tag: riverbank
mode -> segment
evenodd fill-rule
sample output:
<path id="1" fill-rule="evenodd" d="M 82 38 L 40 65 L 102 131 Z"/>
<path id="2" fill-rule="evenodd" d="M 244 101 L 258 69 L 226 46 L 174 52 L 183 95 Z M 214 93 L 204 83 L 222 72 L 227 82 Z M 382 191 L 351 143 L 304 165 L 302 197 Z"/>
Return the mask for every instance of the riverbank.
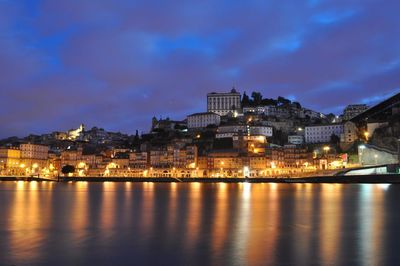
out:
<path id="1" fill-rule="evenodd" d="M 223 178 L 176 178 L 162 177 L 158 178 L 150 177 L 64 177 L 60 178 L 59 182 L 77 182 L 81 181 L 90 182 L 160 182 L 165 183 L 174 182 L 191 183 L 189 182 L 212 183 L 245 183 L 243 182 L 252 183 L 342 183 L 344 184 L 370 183 L 374 184 L 379 183 L 383 183 L 400 184 L 400 174 L 388 174 L 386 175 L 368 175 L 346 176 L 323 176 L 313 177 L 291 178 Z M 58 181 L 51 179 L 46 179 L 34 177 L 0 177 L 0 181 Z"/>

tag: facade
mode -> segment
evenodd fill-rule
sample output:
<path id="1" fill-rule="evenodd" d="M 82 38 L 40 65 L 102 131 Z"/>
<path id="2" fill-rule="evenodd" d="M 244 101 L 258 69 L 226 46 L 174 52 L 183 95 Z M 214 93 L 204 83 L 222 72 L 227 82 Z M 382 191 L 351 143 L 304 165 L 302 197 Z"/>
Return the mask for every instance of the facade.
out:
<path id="1" fill-rule="evenodd" d="M 269 126 L 254 126 L 246 125 L 248 126 L 242 125 L 224 125 L 226 126 L 222 126 L 218 127 L 218 128 L 217 138 L 228 137 L 230 137 L 239 133 L 242 133 L 246 135 L 259 136 L 259 135 L 267 137 L 269 137 L 273 136 L 273 128 Z"/>
<path id="2" fill-rule="evenodd" d="M 187 125 L 188 129 L 200 128 L 204 128 L 208 126 L 209 125 L 214 125 L 218 126 L 220 123 L 220 119 L 221 121 L 220 115 L 212 112 L 205 112 L 203 113 L 196 113 L 188 116 L 187 119 Z"/>
<path id="3" fill-rule="evenodd" d="M 272 137 L 273 135 L 273 128 L 268 126 L 249 126 L 247 127 L 248 131 L 247 133 L 253 136 L 254 135 L 259 135 L 267 137 Z"/>
<path id="4" fill-rule="evenodd" d="M 289 135 L 288 138 L 288 143 L 291 144 L 298 145 L 302 145 L 304 142 L 304 137 L 300 135 Z"/>
<path id="5" fill-rule="evenodd" d="M 132 168 L 139 169 L 144 169 L 148 168 L 149 164 L 149 153 L 147 152 L 131 152 L 129 155 L 129 163 Z"/>
<path id="6" fill-rule="evenodd" d="M 243 113 L 246 114 L 252 114 L 261 115 L 266 113 L 267 106 L 258 106 L 254 107 L 243 107 Z"/>
<path id="7" fill-rule="evenodd" d="M 0 173 L 8 175 L 13 174 L 18 174 L 24 169 L 20 169 L 24 167 L 23 163 L 22 165 L 20 160 L 21 156 L 20 150 L 16 148 L 0 148 Z"/>
<path id="8" fill-rule="evenodd" d="M 48 146 L 33 144 L 27 143 L 29 144 L 20 144 L 21 158 L 21 163 L 25 166 L 27 175 L 28 174 L 30 174 L 34 175 L 39 174 L 41 170 L 47 167 L 48 163 L 48 154 L 49 148 Z"/>
<path id="9" fill-rule="evenodd" d="M 341 142 L 344 143 L 352 143 L 358 140 L 358 129 L 356 125 L 353 122 L 349 121 L 348 121 L 344 123 L 343 135 L 342 133 L 341 136 Z"/>
<path id="10" fill-rule="evenodd" d="M 284 153 L 284 167 L 289 168 L 298 168 L 302 167 L 306 164 L 310 164 L 312 160 L 312 156 L 311 153 L 308 153 L 306 148 L 305 147 L 301 147 L 294 145 L 286 145 L 283 147 Z"/>
<path id="11" fill-rule="evenodd" d="M 150 166 L 156 168 L 169 168 L 173 167 L 174 157 L 174 148 L 170 145 L 165 146 L 167 147 L 152 148 L 150 152 Z"/>
<path id="12" fill-rule="evenodd" d="M 352 104 L 354 105 L 349 105 L 344 109 L 343 114 L 343 120 L 347 121 L 351 119 L 369 109 L 369 107 L 365 104 Z"/>
<path id="13" fill-rule="evenodd" d="M 21 154 L 21 158 L 26 159 L 32 159 L 47 160 L 48 156 L 48 150 L 49 150 L 48 146 L 33 144 L 21 144 L 20 146 Z"/>
<path id="14" fill-rule="evenodd" d="M 343 135 L 344 129 L 344 128 L 343 124 L 327 124 L 329 125 L 325 125 L 311 126 L 305 127 L 305 142 L 309 144 L 314 143 L 326 143 L 330 142 L 332 134 L 333 135 L 340 137 L 342 133 Z"/>
<path id="15" fill-rule="evenodd" d="M 272 105 L 270 106 L 266 106 L 264 112 L 264 114 L 268 116 L 272 116 L 280 118 L 286 118 L 290 116 L 290 112 L 286 108 L 277 106 L 272 106 Z"/>
<path id="16" fill-rule="evenodd" d="M 218 93 L 214 92 L 210 93 L 207 94 L 207 112 L 213 112 L 222 116 L 224 116 L 231 112 L 233 113 L 236 109 L 237 110 L 241 108 L 241 96 L 239 92 L 232 88 L 231 92 L 225 93 Z"/>
<path id="17" fill-rule="evenodd" d="M 184 148 L 178 148 L 174 149 L 173 156 L 173 166 L 177 168 L 196 168 L 197 162 L 197 147 L 193 145 L 189 145 Z"/>

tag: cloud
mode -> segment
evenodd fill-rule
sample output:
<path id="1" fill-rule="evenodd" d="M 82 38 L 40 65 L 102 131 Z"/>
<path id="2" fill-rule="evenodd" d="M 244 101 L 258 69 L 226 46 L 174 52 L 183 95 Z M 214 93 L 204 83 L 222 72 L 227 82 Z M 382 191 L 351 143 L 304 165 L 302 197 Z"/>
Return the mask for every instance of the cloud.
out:
<path id="1" fill-rule="evenodd" d="M 362 102 L 372 103 L 397 90 L 400 82 L 400 23 L 397 12 L 400 8 L 400 3 L 394 0 L 385 1 L 385 5 L 373 0 L 303 1 L 137 1 L 119 0 L 77 1 L 0 1 L 0 70 L 2 74 L 0 81 L 0 112 L 9 114 L 0 118 L 2 126 L 0 137 L 67 129 L 82 123 L 130 133 L 136 129 L 147 130 L 152 116 L 169 116 L 175 119 L 184 119 L 186 114 L 206 110 L 206 93 L 210 91 L 227 91 L 233 86 L 243 91 L 261 91 L 265 97 L 287 96 L 315 110 L 339 112 L 347 104 Z"/>

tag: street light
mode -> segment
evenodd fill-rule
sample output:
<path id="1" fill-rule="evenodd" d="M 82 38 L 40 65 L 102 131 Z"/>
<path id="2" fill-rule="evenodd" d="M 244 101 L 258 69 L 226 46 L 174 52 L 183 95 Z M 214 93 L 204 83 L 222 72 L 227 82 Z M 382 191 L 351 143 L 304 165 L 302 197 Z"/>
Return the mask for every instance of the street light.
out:
<path id="1" fill-rule="evenodd" d="M 369 138 L 369 132 L 367 131 L 366 132 L 365 130 L 364 135 L 367 142 Z"/>
<path id="2" fill-rule="evenodd" d="M 326 156 L 330 150 L 330 147 L 328 146 L 324 146 L 323 149 Z"/>

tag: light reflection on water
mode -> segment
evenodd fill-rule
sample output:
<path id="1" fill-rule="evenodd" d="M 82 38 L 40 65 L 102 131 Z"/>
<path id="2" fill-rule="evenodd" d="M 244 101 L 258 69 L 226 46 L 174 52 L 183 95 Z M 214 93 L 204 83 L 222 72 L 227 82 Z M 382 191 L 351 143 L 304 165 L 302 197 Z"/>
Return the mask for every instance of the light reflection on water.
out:
<path id="1" fill-rule="evenodd" d="M 398 203 L 400 199 L 400 187 L 396 185 L 284 184 L 233 184 L 221 183 L 213 184 L 193 183 L 189 184 L 169 183 L 97 183 L 79 182 L 73 183 L 31 182 L 1 182 L 0 187 L 0 265 L 72 265 L 85 264 L 108 265 L 112 263 L 123 264 L 202 265 L 264 265 L 268 264 L 303 265 L 400 265 L 400 256 L 395 247 L 400 238 Z"/>

